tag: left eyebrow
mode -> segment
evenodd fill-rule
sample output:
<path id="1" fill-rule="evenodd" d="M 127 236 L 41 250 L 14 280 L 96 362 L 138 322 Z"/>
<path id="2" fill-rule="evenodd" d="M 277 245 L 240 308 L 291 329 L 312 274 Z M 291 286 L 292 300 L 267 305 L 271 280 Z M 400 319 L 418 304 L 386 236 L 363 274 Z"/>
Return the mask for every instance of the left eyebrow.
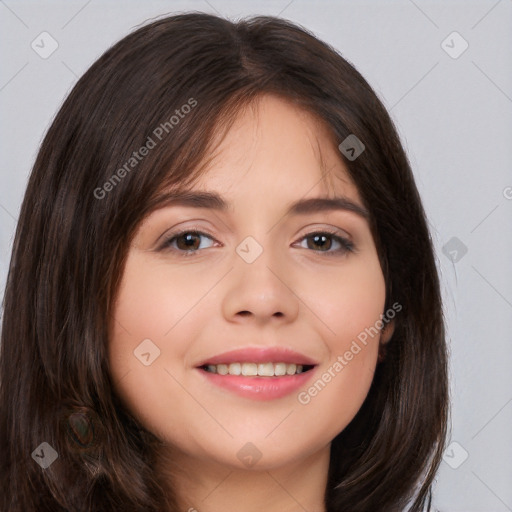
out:
<path id="1" fill-rule="evenodd" d="M 187 191 L 173 192 L 158 197 L 157 208 L 173 206 L 179 206 L 210 209 L 218 211 L 226 212 L 233 209 L 231 205 L 216 192 L 185 190 Z M 356 203 L 345 197 L 338 197 L 332 198 L 320 197 L 305 199 L 300 199 L 290 204 L 287 209 L 286 215 L 304 215 L 318 212 L 338 210 L 352 212 L 369 221 L 370 216 L 368 210 L 361 205 Z"/>
<path id="2" fill-rule="evenodd" d="M 345 197 L 325 198 L 327 197 L 316 197 L 318 198 L 302 199 L 292 203 L 287 212 L 287 214 L 296 215 L 301 215 L 325 211 L 339 210 L 352 212 L 369 221 L 370 216 L 368 210 L 362 206 L 352 201 Z"/>

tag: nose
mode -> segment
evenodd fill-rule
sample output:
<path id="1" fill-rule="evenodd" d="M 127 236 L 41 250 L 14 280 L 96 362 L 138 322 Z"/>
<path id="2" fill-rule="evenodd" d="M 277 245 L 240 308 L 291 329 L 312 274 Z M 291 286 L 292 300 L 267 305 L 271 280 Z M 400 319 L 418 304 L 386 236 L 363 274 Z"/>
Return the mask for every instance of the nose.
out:
<path id="1" fill-rule="evenodd" d="M 227 283 L 222 300 L 222 309 L 225 319 L 231 322 L 240 323 L 251 322 L 262 325 L 269 323 L 291 323 L 297 318 L 300 302 L 297 294 L 293 271 L 282 262 L 273 257 L 270 250 L 264 250 L 254 262 L 248 263 L 237 255 L 234 261 L 234 267 L 227 277 Z"/>

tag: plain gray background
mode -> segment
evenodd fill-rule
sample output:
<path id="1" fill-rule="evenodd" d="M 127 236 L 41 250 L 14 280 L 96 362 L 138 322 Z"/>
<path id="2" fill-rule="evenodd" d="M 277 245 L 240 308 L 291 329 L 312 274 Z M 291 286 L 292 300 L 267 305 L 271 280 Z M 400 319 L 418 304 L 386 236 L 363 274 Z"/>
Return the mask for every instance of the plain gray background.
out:
<path id="1" fill-rule="evenodd" d="M 441 275 L 451 356 L 451 385 L 452 407 L 451 442 L 438 475 L 434 501 L 436 509 L 443 512 L 512 512 L 512 137 L 512 0 L 451 2 L 411 0 L 380 2 L 289 0 L 239 2 L 224 0 L 122 2 L 78 1 L 45 2 L 0 0 L 1 45 L 0 92 L 1 125 L 0 208 L 0 294 L 2 298 L 17 218 L 29 173 L 42 138 L 61 103 L 76 81 L 107 48 L 145 21 L 165 14 L 194 10 L 215 13 L 234 19 L 252 14 L 280 15 L 306 27 L 339 50 L 368 80 L 392 115 L 410 159 L 429 220 Z M 53 54 L 43 59 L 30 44 L 49 50 L 53 41 L 40 33 L 47 32 L 59 45 Z"/>

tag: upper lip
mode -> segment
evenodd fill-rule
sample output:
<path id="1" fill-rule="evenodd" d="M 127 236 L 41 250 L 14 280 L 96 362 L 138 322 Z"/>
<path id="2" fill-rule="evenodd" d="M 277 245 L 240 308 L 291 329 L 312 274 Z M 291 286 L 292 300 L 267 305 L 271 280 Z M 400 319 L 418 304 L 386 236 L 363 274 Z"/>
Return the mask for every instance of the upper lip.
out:
<path id="1" fill-rule="evenodd" d="M 318 363 L 313 359 L 291 349 L 280 347 L 276 347 L 254 348 L 248 347 L 230 351 L 204 359 L 197 367 L 201 367 L 206 365 L 227 364 L 239 362 L 242 363 L 246 362 L 251 363 L 280 363 L 308 365 L 317 365 Z"/>

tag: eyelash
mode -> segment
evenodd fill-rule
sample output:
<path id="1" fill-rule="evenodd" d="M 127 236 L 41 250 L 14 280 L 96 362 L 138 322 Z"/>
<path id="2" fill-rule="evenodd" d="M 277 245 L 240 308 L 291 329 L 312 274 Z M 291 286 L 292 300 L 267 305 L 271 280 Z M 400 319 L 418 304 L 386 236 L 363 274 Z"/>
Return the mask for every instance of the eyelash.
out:
<path id="1" fill-rule="evenodd" d="M 342 256 L 348 252 L 355 253 L 355 245 L 351 241 L 344 237 L 339 235 L 337 231 L 334 230 L 324 229 L 325 230 L 312 232 L 302 237 L 299 241 L 302 241 L 315 235 L 327 235 L 337 241 L 341 246 L 340 248 L 333 251 L 313 251 L 330 257 L 337 256 Z M 202 249 L 187 251 L 171 248 L 171 243 L 176 239 L 185 234 L 190 234 L 209 237 L 211 240 L 216 241 L 214 237 L 206 233 L 192 228 L 175 233 L 169 234 L 159 250 L 168 250 L 173 252 L 177 252 L 180 257 L 192 257 Z"/>

